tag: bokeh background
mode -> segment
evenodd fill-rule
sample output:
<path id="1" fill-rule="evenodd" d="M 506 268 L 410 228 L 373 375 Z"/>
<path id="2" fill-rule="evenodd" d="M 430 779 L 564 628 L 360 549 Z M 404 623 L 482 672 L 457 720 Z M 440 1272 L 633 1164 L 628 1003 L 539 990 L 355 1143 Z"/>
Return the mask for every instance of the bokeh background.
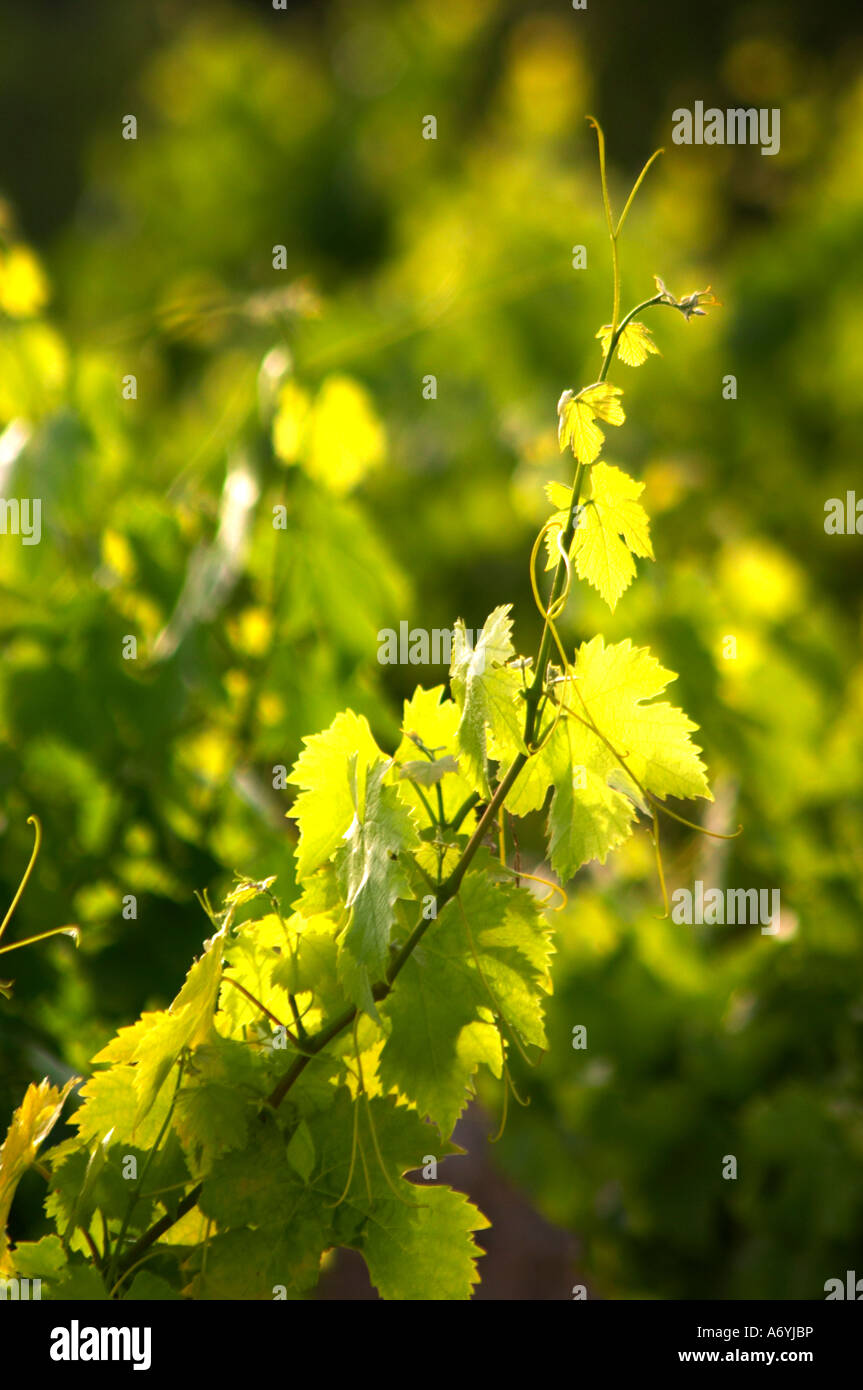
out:
<path id="1" fill-rule="evenodd" d="M 863 861 L 862 537 L 824 534 L 824 502 L 863 485 L 863 51 L 851 8 L 838 0 L 645 5 L 443 0 L 290 4 L 165 1 L 149 5 L 1 0 L 0 34 L 0 495 L 43 498 L 42 544 L 0 538 L 0 897 L 9 903 L 31 851 L 30 813 L 42 818 L 45 846 L 7 939 L 76 921 L 84 934 L 3 957 L 15 994 L 0 1003 L 0 1129 L 30 1080 L 81 1073 L 114 1028 L 171 999 L 208 930 L 193 891 L 223 892 L 234 874 L 275 874 L 285 902 L 292 893 L 290 792 L 273 790 L 272 770 L 346 705 L 366 714 L 380 743 L 393 748 L 404 696 L 446 672 L 378 664 L 376 632 L 386 626 L 479 627 L 495 603 L 514 602 L 519 649 L 534 651 L 539 629 L 526 569 L 549 478 L 568 479 L 555 440 L 557 395 L 597 375 L 596 329 L 610 317 L 609 263 L 588 110 L 604 123 L 617 207 L 647 155 L 664 145 L 628 223 L 622 246 L 624 307 L 649 295 L 656 273 L 679 295 L 710 283 L 725 307 L 690 323 L 665 313 L 651 322 L 663 356 L 618 372 L 629 416 L 605 455 L 645 481 L 656 555 L 611 616 L 591 591 L 580 591 L 565 623 L 566 640 L 632 637 L 681 674 L 672 694 L 697 722 L 717 795 L 708 824 L 746 833 L 729 843 L 666 829 L 668 881 L 781 889 L 782 934 L 664 922 L 646 834 L 574 881 L 560 925 L 548 1053 L 536 1069 L 515 1071 L 530 1108 L 512 1107 L 503 1141 L 490 1147 L 501 1098 L 492 1084 L 462 1130 L 473 1155 L 447 1166 L 494 1219 L 479 1297 L 565 1299 L 578 1279 L 600 1298 L 821 1298 L 825 1281 L 860 1267 L 863 1231 Z M 671 144 L 671 112 L 694 103 L 781 108 L 781 152 Z M 40 1179 L 27 1175 L 13 1215 L 18 1239 L 40 1232 Z M 327 1274 L 325 1296 L 373 1296 L 349 1260 Z M 525 863 L 542 851 L 539 819 L 521 831 Z M 138 635 L 138 661 L 122 660 L 124 635 Z M 572 245 L 587 246 L 587 270 L 572 270 Z M 577 1023 L 588 1025 L 588 1051 L 570 1046 Z M 128 113 L 138 117 L 137 142 L 120 138 Z M 287 533 L 271 527 L 275 504 L 287 507 Z M 424 115 L 437 116 L 437 140 L 421 139 Z M 737 1156 L 738 1180 L 721 1178 L 726 1154 Z M 122 399 L 125 375 L 137 376 L 137 401 Z M 425 375 L 437 376 L 437 400 L 422 399 Z M 726 374 L 737 376 L 737 400 L 721 396 Z"/>

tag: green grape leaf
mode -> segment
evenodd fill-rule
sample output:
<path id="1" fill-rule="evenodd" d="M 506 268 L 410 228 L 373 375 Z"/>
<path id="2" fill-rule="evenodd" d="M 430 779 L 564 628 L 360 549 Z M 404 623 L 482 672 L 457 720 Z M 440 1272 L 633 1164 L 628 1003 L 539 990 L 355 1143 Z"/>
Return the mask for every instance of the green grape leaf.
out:
<path id="1" fill-rule="evenodd" d="M 582 864 L 595 857 L 603 863 L 609 850 L 621 843 L 630 832 L 640 797 L 637 783 L 657 797 L 712 798 L 699 752 L 689 736 L 698 727 L 681 711 L 665 702 L 647 703 L 663 691 L 676 674 L 663 668 L 646 648 L 633 648 L 629 640 L 608 646 L 599 635 L 580 647 L 572 673 L 576 688 L 563 685 L 557 687 L 574 716 L 560 721 L 545 756 L 544 766 L 554 780 L 555 792 L 549 815 L 550 853 L 553 868 L 564 879 L 570 878 Z M 624 768 L 612 748 L 624 758 Z"/>
<path id="2" fill-rule="evenodd" d="M 216 1036 L 211 1042 L 198 1047 L 184 1075 L 183 1085 L 177 1096 L 172 1123 L 185 1151 L 196 1169 L 208 1169 L 219 1153 L 245 1145 L 250 1120 L 265 1088 L 268 1075 L 265 1061 L 253 1052 L 245 1042 Z"/>
<path id="3" fill-rule="evenodd" d="M 138 1120 L 138 1095 L 135 1084 L 137 1069 L 134 1065 L 118 1063 L 107 1069 L 96 1072 L 84 1083 L 79 1094 L 83 1102 L 72 1117 L 72 1121 L 77 1127 L 80 1139 L 88 1146 L 94 1142 L 102 1142 L 107 1134 L 113 1130 L 113 1142 L 124 1142 L 145 1148 L 156 1140 L 170 1103 L 170 1096 L 165 1092 L 157 1097 L 151 1110 Z"/>
<path id="4" fill-rule="evenodd" d="M 285 1228 L 306 1196 L 304 1183 L 292 1166 L 286 1162 L 286 1140 L 274 1119 L 265 1112 L 250 1127 L 248 1140 L 244 1148 L 234 1149 L 219 1156 L 205 1179 L 199 1204 L 205 1215 L 215 1220 L 222 1229 L 252 1225 L 273 1230 Z"/>
<path id="5" fill-rule="evenodd" d="M 557 762 L 554 757 L 555 748 L 547 744 L 530 756 L 506 800 L 506 811 L 520 819 L 531 812 L 543 808 L 549 789 L 555 781 Z M 542 735 L 547 734 L 553 714 L 547 711 L 543 722 Z"/>
<path id="6" fill-rule="evenodd" d="M 496 884 L 484 872 L 467 874 L 458 899 L 448 903 L 400 972 L 397 987 L 380 1008 L 392 1026 L 380 1056 L 379 1075 L 384 1088 L 396 1087 L 448 1136 L 472 1092 L 472 1078 L 482 1062 L 500 1074 L 500 1045 L 488 1020 L 494 1008 L 529 1042 L 544 1046 L 542 999 L 548 988 L 549 934 L 531 893 L 512 884 Z M 476 957 L 464 922 L 470 923 Z"/>
<path id="7" fill-rule="evenodd" d="M 340 1088 L 333 1105 L 308 1120 L 319 1161 L 308 1200 L 322 1202 L 333 1223 L 335 1242 L 361 1245 L 366 1230 L 376 1222 L 380 1210 L 393 1201 L 395 1189 L 403 1203 L 415 1204 L 424 1201 L 424 1191 L 403 1178 L 406 1173 L 420 1170 L 431 1155 L 438 1159 L 462 1151 L 442 1137 L 413 1110 L 389 1096 L 353 1101 L 344 1087 Z M 352 1171 L 354 1105 L 359 1105 L 357 1135 L 360 1155 L 354 1154 Z"/>
<path id="8" fill-rule="evenodd" d="M 440 685 L 428 690 L 418 687 L 404 705 L 403 736 L 393 759 L 402 772 L 398 790 L 402 798 L 416 812 L 419 824 L 428 818 L 412 781 L 428 786 L 425 779 L 443 767 L 446 773 L 436 784 L 440 786 L 446 820 L 450 821 L 474 790 L 473 784 L 463 773 L 457 758 L 460 709 L 453 700 L 445 697 L 444 687 Z M 411 732 L 418 733 L 427 749 L 434 753 L 436 761 L 421 760 L 417 766 L 417 746 L 409 736 Z M 465 817 L 463 828 L 469 831 L 476 820 L 472 812 Z M 424 777 L 421 766 L 430 770 Z"/>
<path id="9" fill-rule="evenodd" d="M 267 1030 L 275 1026 L 262 1010 L 267 1010 L 278 1020 L 287 1024 L 290 1017 L 290 1005 L 287 993 L 274 978 L 275 971 L 283 962 L 289 950 L 290 933 L 277 915 L 272 912 L 259 919 L 242 923 L 235 931 L 227 945 L 218 1016 L 220 1028 L 227 1022 L 234 1037 L 244 1038 L 246 1028 L 257 1026 Z M 254 997 L 249 999 L 243 990 Z"/>
<path id="10" fill-rule="evenodd" d="M 153 1274 L 147 1270 L 141 1270 L 130 1283 L 127 1297 L 131 1301 L 173 1301 L 181 1299 L 181 1295 L 168 1281 Z"/>
<path id="11" fill-rule="evenodd" d="M 296 1129 L 287 1146 L 286 1155 L 287 1160 L 304 1181 L 308 1181 L 315 1167 L 316 1157 L 314 1143 L 308 1124 L 304 1119 Z"/>
<path id="12" fill-rule="evenodd" d="M 51 1187 L 45 1199 L 45 1210 L 64 1240 L 72 1229 L 87 1230 L 93 1228 L 96 1212 L 100 1211 L 110 1220 L 123 1220 L 129 1209 L 130 1194 L 135 1190 L 134 1174 L 126 1166 L 130 1158 L 135 1160 L 138 1174 L 142 1173 L 151 1149 L 127 1143 L 109 1143 L 107 1139 L 87 1150 L 81 1142 L 71 1141 L 52 1150 L 49 1156 L 53 1173 Z M 145 1190 L 137 1197 L 129 1231 L 144 1229 L 154 1217 L 159 1199 L 153 1191 L 175 1183 L 182 1185 L 191 1179 L 178 1137 L 169 1130 L 150 1169 Z M 72 1247 L 84 1251 L 87 1247 L 83 1239 L 76 1235 L 72 1239 Z M 99 1165 L 93 1162 L 103 1149 L 105 1161 Z"/>
<path id="13" fill-rule="evenodd" d="M 26 1278 L 40 1278 L 47 1281 L 54 1281 L 60 1278 L 67 1264 L 67 1254 L 59 1235 L 46 1235 L 36 1242 L 18 1242 L 11 1253 L 12 1266 L 16 1275 Z"/>
<path id="14" fill-rule="evenodd" d="M 471 1234 L 491 1224 L 462 1194 L 446 1187 L 427 1187 L 422 1190 L 422 1206 L 412 1208 L 393 1201 L 380 1204 L 368 1225 L 361 1249 L 372 1281 L 383 1299 L 427 1301 L 432 1300 L 468 1300 L 479 1277 L 475 1261 L 481 1253 Z"/>
<path id="15" fill-rule="evenodd" d="M 272 875 L 262 880 L 256 881 L 241 879 L 231 891 L 226 895 L 224 902 L 226 907 L 231 906 L 238 907 L 252 901 L 257 897 L 266 895 L 276 880 L 276 876 Z"/>
<path id="16" fill-rule="evenodd" d="M 305 1115 L 307 1131 L 303 1139 L 307 1177 L 303 1178 L 286 1156 L 297 1130 L 288 1142 L 275 1116 L 261 1115 L 244 1149 L 221 1155 L 204 1181 L 200 1209 L 224 1231 L 245 1227 L 258 1228 L 275 1251 L 280 1240 L 289 1242 L 280 1269 L 268 1261 L 264 1267 L 269 1285 L 282 1284 L 289 1288 L 297 1280 L 292 1268 L 314 1256 L 313 1284 L 317 1274 L 317 1255 L 332 1244 L 362 1244 L 366 1232 L 393 1201 L 394 1188 L 406 1203 L 420 1203 L 425 1195 L 401 1178 L 404 1173 L 421 1168 L 430 1152 L 439 1158 L 458 1150 L 438 1138 L 416 1113 L 391 1097 L 353 1100 L 344 1086 L 329 1089 L 328 1105 Z M 358 1158 L 354 1143 L 354 1107 L 358 1105 L 356 1139 L 363 1155 Z M 268 1296 L 241 1292 L 242 1284 L 233 1283 L 234 1297 Z M 225 1267 L 217 1284 L 225 1289 L 232 1272 Z M 250 1251 L 259 1262 L 267 1251 L 257 1247 Z M 203 1296 L 221 1296 L 211 1290 Z"/>
<path id="17" fill-rule="evenodd" d="M 633 555 L 653 559 L 648 516 L 638 499 L 645 487 L 616 467 L 600 462 L 591 471 L 588 497 L 581 506 L 570 552 L 579 578 L 587 580 L 600 594 L 613 612 L 619 598 L 632 581 L 636 572 Z M 547 570 L 556 564 L 558 556 L 557 539 L 568 518 L 572 490 L 553 483 L 548 493 L 561 508 L 552 519 L 556 524 L 545 533 L 548 555 Z"/>
<path id="18" fill-rule="evenodd" d="M 625 326 L 619 337 L 615 355 L 626 365 L 635 367 L 641 365 L 646 361 L 649 354 L 661 355 L 649 328 L 639 321 L 633 321 Z M 612 325 L 605 325 L 595 334 L 596 338 L 601 340 L 601 354 L 606 357 L 612 338 Z"/>
<path id="19" fill-rule="evenodd" d="M 460 711 L 457 742 L 475 789 L 485 796 L 489 791 L 486 770 L 488 751 L 488 732 L 492 732 L 498 745 L 507 750 L 522 751 L 524 747 L 522 732 L 524 717 L 524 702 L 520 697 L 523 684 L 520 671 L 503 665 L 515 654 L 511 639 L 510 604 L 495 609 L 487 619 L 475 647 L 469 646 L 463 621 L 457 620 L 450 675 L 452 688 Z"/>
<path id="20" fill-rule="evenodd" d="M 597 423 L 597 419 L 616 426 L 624 423 L 625 415 L 619 398 L 622 394 L 621 389 L 604 382 L 592 385 L 577 394 L 570 390 L 563 391 L 558 403 L 559 426 L 558 435 L 561 451 L 569 445 L 576 459 L 584 465 L 592 464 L 598 456 L 604 442 L 604 434 Z"/>
<path id="21" fill-rule="evenodd" d="M 635 817 L 631 800 L 607 784 L 610 762 L 618 766 L 598 739 L 590 730 L 568 719 L 561 722 L 552 739 L 547 764 L 550 780 L 555 788 L 548 819 L 549 855 L 552 866 L 563 882 L 571 878 L 584 863 L 594 860 L 605 863 L 608 853 L 629 837 Z"/>
<path id="22" fill-rule="evenodd" d="M 414 760 L 402 764 L 400 770 L 400 777 L 405 778 L 424 787 L 430 787 L 438 784 L 447 773 L 458 772 L 458 762 L 453 756 L 446 756 L 433 761 L 425 760 Z"/>
<path id="23" fill-rule="evenodd" d="M 50 1085 L 46 1077 L 41 1083 L 30 1084 L 19 1107 L 15 1110 L 0 1152 L 0 1262 L 7 1248 L 6 1226 L 14 1193 L 22 1176 L 35 1161 L 39 1149 L 57 1122 L 70 1091 L 77 1082 L 77 1078 L 68 1081 L 62 1089 Z"/>
<path id="24" fill-rule="evenodd" d="M 337 876 L 333 862 L 329 862 L 300 883 L 301 893 L 291 906 L 306 920 L 319 914 L 341 913 L 342 906 Z"/>
<path id="25" fill-rule="evenodd" d="M 182 1293 L 196 1300 L 271 1300 L 278 1297 L 296 1299 L 315 1286 L 319 1278 L 320 1260 L 327 1243 L 321 1221 L 308 1214 L 293 1219 L 289 1228 L 275 1232 L 270 1228 L 256 1230 L 237 1228 L 211 1237 L 206 1247 L 200 1246 L 191 1253 L 183 1266 L 188 1282 Z"/>
<path id="26" fill-rule="evenodd" d="M 580 647 L 574 669 L 581 696 L 598 728 L 625 758 L 626 766 L 645 787 L 657 797 L 712 798 L 706 779 L 706 770 L 689 735 L 698 728 L 682 711 L 665 703 L 644 703 L 664 691 L 669 683 L 677 678 L 676 673 L 663 668 L 646 648 L 633 648 L 629 640 L 607 646 L 600 635 Z"/>
<path id="27" fill-rule="evenodd" d="M 60 1281 L 48 1283 L 43 1291 L 44 1297 L 49 1301 L 73 1302 L 94 1301 L 108 1301 L 108 1293 L 100 1275 L 92 1264 L 79 1260 L 67 1264 L 65 1275 Z"/>
<path id="28" fill-rule="evenodd" d="M 349 710 L 339 714 L 325 732 L 304 738 L 305 746 L 294 766 L 290 781 L 301 788 L 289 815 L 298 821 L 299 833 L 296 870 L 298 879 L 306 878 L 335 854 L 354 819 L 355 809 L 348 773 L 348 765 L 352 755 L 356 761 L 356 793 L 360 802 L 364 799 L 366 768 L 384 757 L 375 742 L 366 719 Z"/>
<path id="29" fill-rule="evenodd" d="M 135 1122 L 139 1123 L 151 1108 L 164 1081 L 184 1049 L 204 1041 L 211 1035 L 221 976 L 223 951 L 227 927 L 224 926 L 204 944 L 203 954 L 193 964 L 179 993 L 167 1012 L 163 1013 L 137 1044 L 133 1059 L 136 1064 L 135 1087 L 138 1098 Z"/>
<path id="30" fill-rule="evenodd" d="M 385 1088 L 395 1086 L 438 1126 L 442 1134 L 449 1135 L 470 1096 L 470 1082 L 483 1056 L 476 1056 L 477 1042 L 468 1031 L 478 1016 L 480 992 L 465 953 L 464 931 L 458 934 L 459 923 L 443 914 L 433 929 L 437 937 L 418 946 L 400 973 L 397 988 L 381 1008 L 393 1027 L 381 1053 L 378 1072 Z M 486 1007 L 490 1001 L 482 995 Z M 465 1045 L 460 1045 L 466 1032 Z"/>
<path id="31" fill-rule="evenodd" d="M 353 1000 L 373 1017 L 377 1016 L 371 989 L 373 983 L 384 976 L 389 960 L 389 947 L 396 899 L 410 896 L 410 887 L 398 856 L 420 844 L 409 812 L 394 787 L 386 786 L 383 781 L 392 763 L 380 761 L 368 771 L 363 803 L 358 802 L 355 816 L 335 861 L 345 904 L 350 912 L 350 920 L 341 937 L 339 963 L 341 979 Z"/>
<path id="32" fill-rule="evenodd" d="M 329 915 L 317 913 L 306 917 L 297 911 L 287 922 L 293 947 L 273 966 L 271 979 L 274 986 L 280 986 L 288 993 L 298 997 L 298 1006 L 302 1014 L 310 1004 L 310 996 L 314 997 L 314 1005 L 303 1018 L 307 1031 L 313 1031 L 319 1024 L 323 1015 L 341 1012 L 348 1001 L 338 976 L 337 921 Z"/>
<path id="33" fill-rule="evenodd" d="M 91 1059 L 93 1063 L 131 1063 L 139 1044 L 150 1030 L 157 1024 L 162 1015 L 160 1011 L 144 1012 L 135 1023 L 120 1028 L 115 1036 Z"/>

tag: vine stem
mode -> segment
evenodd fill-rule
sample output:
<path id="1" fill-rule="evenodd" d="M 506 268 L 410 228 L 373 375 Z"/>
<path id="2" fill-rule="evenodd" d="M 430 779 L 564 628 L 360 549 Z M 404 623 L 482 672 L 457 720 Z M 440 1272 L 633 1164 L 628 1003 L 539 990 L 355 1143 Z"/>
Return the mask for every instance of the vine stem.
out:
<path id="1" fill-rule="evenodd" d="M 619 219 L 615 225 L 611 207 L 607 181 L 604 134 L 598 121 L 592 116 L 588 115 L 586 119 L 596 133 L 598 149 L 602 198 L 608 232 L 611 245 L 613 280 L 613 307 L 611 328 L 613 341 L 606 359 L 606 370 L 623 324 L 619 331 L 618 320 L 620 309 L 620 274 L 618 244 L 620 234 L 635 197 L 650 167 L 662 152 L 662 148 L 656 150 L 643 167 L 630 193 Z"/>
<path id="2" fill-rule="evenodd" d="M 41 823 L 36 815 L 32 815 L 27 818 L 27 824 L 32 824 L 34 828 L 34 844 L 30 860 L 9 908 L 0 924 L 0 938 L 3 935 L 15 911 L 29 880 L 38 857 L 42 838 Z"/>
<path id="3" fill-rule="evenodd" d="M 199 1181 L 180 1202 L 175 1212 L 167 1212 L 144 1233 L 121 1260 L 117 1261 L 115 1269 L 116 1279 L 112 1287 L 112 1291 L 118 1286 L 133 1264 L 139 1262 L 141 1255 L 168 1230 L 195 1207 L 203 1191 L 203 1181 Z"/>
<path id="4" fill-rule="evenodd" d="M 620 297 L 620 279 L 617 229 L 614 224 L 607 185 L 604 132 L 594 117 L 588 116 L 587 120 L 595 130 L 597 137 L 603 205 L 611 244 L 613 279 L 613 297 L 612 334 L 617 331 Z"/>

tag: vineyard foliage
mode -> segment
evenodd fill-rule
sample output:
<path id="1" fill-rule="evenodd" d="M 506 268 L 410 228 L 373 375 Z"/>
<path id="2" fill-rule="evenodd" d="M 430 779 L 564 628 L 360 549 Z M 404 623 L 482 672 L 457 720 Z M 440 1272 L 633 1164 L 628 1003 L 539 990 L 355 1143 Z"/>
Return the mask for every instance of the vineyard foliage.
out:
<path id="1" fill-rule="evenodd" d="M 547 1048 L 542 997 L 550 991 L 551 932 L 532 886 L 506 860 L 507 817 L 548 806 L 548 859 L 562 884 L 594 858 L 601 862 L 632 833 L 638 812 L 651 819 L 663 889 L 657 813 L 665 799 L 711 798 L 690 719 L 659 697 L 675 677 L 645 649 L 596 637 L 568 657 L 556 628 L 577 571 L 614 605 L 629 579 L 617 552 L 649 554 L 648 521 L 632 478 L 606 466 L 581 504 L 585 471 L 597 462 L 605 438 L 597 422 L 624 424 L 623 391 L 605 379 L 615 360 L 639 366 L 649 354 L 633 351 L 635 315 L 660 306 L 701 314 L 716 300 L 706 291 L 678 301 L 657 279 L 658 293 L 601 333 L 604 359 L 597 383 L 561 394 L 559 444 L 575 456 L 575 482 L 537 538 L 550 537 L 558 557 L 548 601 L 531 582 L 545 625 L 536 661 L 516 655 L 509 604 L 494 609 L 474 642 L 459 618 L 452 649 L 450 691 L 417 689 L 405 708 L 402 743 L 391 756 L 378 746 L 366 719 L 347 709 L 324 732 L 309 737 L 287 780 L 299 789 L 290 813 L 298 828 L 295 874 L 300 894 L 286 917 L 270 879 L 238 882 L 217 914 L 202 897 L 215 929 L 169 1009 L 145 1013 L 92 1058 L 99 1068 L 80 1089 L 74 1137 L 51 1149 L 47 1208 L 57 1234 L 4 1249 L 5 1273 L 50 1278 L 54 1298 L 99 1284 L 104 1296 L 258 1297 L 300 1295 L 317 1283 L 321 1257 L 335 1246 L 361 1249 L 375 1287 L 385 1299 L 467 1299 L 477 1278 L 473 1232 L 489 1223 L 464 1196 L 446 1185 L 405 1182 L 408 1171 L 434 1177 L 482 1065 L 509 1083 L 508 1052 Z M 346 437 L 354 460 L 374 464 L 379 436 L 351 385 L 343 382 L 316 405 L 289 387 L 274 419 L 274 444 L 288 460 L 307 448 L 312 477 L 325 478 L 317 453 L 340 464 Z M 45 1083 L 30 1086 L 2 1150 L 3 1198 L 8 1207 L 22 1166 L 33 1159 L 67 1097 Z M 236 911 L 262 898 L 271 910 L 237 924 Z M 597 126 L 603 196 L 607 205 L 604 139 Z M 616 251 L 623 223 L 609 215 L 609 235 Z M 156 649 L 171 643 L 171 623 L 156 637 Z M 615 315 L 621 286 L 614 261 Z"/>
<path id="2" fill-rule="evenodd" d="M 142 70 L 138 97 L 151 129 L 133 150 L 94 138 L 85 208 L 110 208 L 106 224 L 70 221 L 41 258 L 7 203 L 0 224 L 0 474 L 6 494 L 43 499 L 43 541 L 0 549 L 2 889 L 12 902 L 40 819 L 43 846 L 2 947 L 73 922 L 81 931 L 0 958 L 0 1096 L 11 1121 L 0 1182 L 4 1272 L 43 1278 L 46 1297 L 300 1297 L 314 1290 L 325 1250 L 356 1247 L 384 1298 L 466 1298 L 477 1285 L 486 1216 L 460 1193 L 453 1126 L 473 1088 L 505 1125 L 494 1155 L 547 1217 L 580 1236 L 590 1285 L 606 1296 L 819 1297 L 825 1279 L 853 1267 L 863 1210 L 860 1182 L 861 999 L 859 553 L 852 538 L 824 535 L 824 501 L 849 489 L 859 427 L 860 85 L 847 84 L 816 164 L 782 153 L 796 196 L 764 193 L 768 228 L 729 244 L 726 175 L 669 150 L 641 188 L 624 240 L 623 305 L 713 280 L 726 304 L 704 324 L 666 303 L 612 342 L 603 220 L 591 150 L 565 141 L 591 98 L 585 51 L 548 23 L 525 24 L 492 62 L 496 86 L 469 124 L 460 52 L 484 52 L 494 6 L 429 36 L 426 77 L 466 152 L 417 140 L 402 88 L 357 113 L 349 138 L 325 67 L 311 50 L 272 47 L 250 17 L 183 25 Z M 663 922 L 656 830 L 668 889 L 698 880 L 782 888 L 780 937 Z M 400 622 L 446 629 L 460 612 L 450 672 L 381 665 L 378 633 Z M 722 833 L 746 826 L 733 841 L 694 835 L 660 807 Z M 285 89 L 307 113 L 302 132 L 281 117 Z M 737 1153 L 743 1181 L 719 1181 L 724 1153 Z M 572 270 L 571 241 L 587 243 L 589 273 Z M 287 243 L 290 273 L 271 270 L 272 243 Z M 488 802 L 511 774 L 502 826 Z M 559 577 L 569 605 L 545 621 Z M 573 1051 L 573 1026 L 586 1026 L 589 1050 Z M 564 881 L 569 902 L 536 880 Z"/>

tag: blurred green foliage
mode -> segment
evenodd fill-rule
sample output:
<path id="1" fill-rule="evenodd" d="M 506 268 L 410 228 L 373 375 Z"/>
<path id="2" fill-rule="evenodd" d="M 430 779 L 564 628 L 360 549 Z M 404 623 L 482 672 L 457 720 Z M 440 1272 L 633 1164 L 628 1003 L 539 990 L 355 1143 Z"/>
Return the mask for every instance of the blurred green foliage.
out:
<path id="1" fill-rule="evenodd" d="M 744 928 L 688 928 L 661 921 L 647 836 L 572 884 L 560 931 L 548 1056 L 520 1081 L 533 1103 L 511 1115 L 498 1156 L 545 1213 L 581 1237 L 590 1290 L 605 1297 L 816 1297 L 857 1260 L 863 1219 L 863 1042 L 861 540 L 824 534 L 824 504 L 859 481 L 863 289 L 863 76 L 839 8 L 723 6 L 705 53 L 699 11 L 623 6 L 624 23 L 550 6 L 417 0 L 390 6 L 364 2 L 271 12 L 264 6 L 163 6 L 151 21 L 108 20 L 98 50 L 60 19 L 38 47 L 41 8 L 18 17 L 1 59 L 6 117 L 20 122 L 0 226 L 0 494 L 43 499 L 42 544 L 0 541 L 0 892 L 10 901 L 30 853 L 29 813 L 42 818 L 45 846 L 9 938 L 75 921 L 84 929 L 79 953 L 64 938 L 7 958 L 16 993 L 0 1007 L 0 1108 L 9 1112 L 32 1077 L 81 1071 L 114 1027 L 171 998 L 208 928 L 192 892 L 223 893 L 234 873 L 276 873 L 283 901 L 291 894 L 291 830 L 272 770 L 295 760 L 302 739 L 349 705 L 393 748 L 404 696 L 445 674 L 378 665 L 376 631 L 399 624 L 479 627 L 494 604 L 514 600 L 522 651 L 539 635 L 525 565 L 551 478 L 570 482 L 555 439 L 555 399 L 599 370 L 595 330 L 610 317 L 608 256 L 586 110 L 603 118 L 618 190 L 669 132 L 673 108 L 696 100 L 782 107 L 782 151 L 668 146 L 628 223 L 623 246 L 624 307 L 651 293 L 656 273 L 679 295 L 710 281 L 725 307 L 700 324 L 665 316 L 652 325 L 665 360 L 616 374 L 627 391 L 627 422 L 605 453 L 644 481 L 656 552 L 613 615 L 582 585 L 565 637 L 632 637 L 682 674 L 673 698 L 697 718 L 717 795 L 709 826 L 746 833 L 730 843 L 667 831 L 668 881 L 780 888 L 784 926 L 778 939 Z M 20 85 L 28 61 L 56 83 L 35 105 Z M 32 163 L 49 109 L 68 132 Z M 32 1176 L 18 1220 L 38 1229 L 39 1184 Z M 138 115 L 138 141 L 121 139 L 122 115 Z M 724 1154 L 737 1155 L 738 1181 L 721 1179 Z M 436 113 L 438 140 L 420 138 L 425 113 Z M 586 245 L 587 270 L 571 269 L 572 245 Z M 588 1051 L 570 1046 L 577 1023 L 588 1026 Z M 725 374 L 737 376 L 737 400 L 722 399 Z M 273 246 L 286 247 L 287 271 L 272 269 Z M 422 398 L 425 375 L 437 376 L 437 400 Z M 128 634 L 138 636 L 138 660 L 121 655 Z M 137 919 L 121 915 L 126 894 L 138 897 Z"/>

